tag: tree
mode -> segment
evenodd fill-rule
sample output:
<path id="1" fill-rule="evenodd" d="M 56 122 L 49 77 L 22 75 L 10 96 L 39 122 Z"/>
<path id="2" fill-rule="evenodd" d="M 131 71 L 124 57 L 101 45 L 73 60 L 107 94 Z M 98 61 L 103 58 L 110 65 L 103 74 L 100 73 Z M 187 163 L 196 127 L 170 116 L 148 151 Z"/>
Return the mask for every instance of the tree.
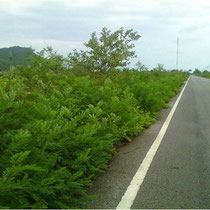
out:
<path id="1" fill-rule="evenodd" d="M 157 67 L 152 70 L 154 71 L 165 71 L 165 68 L 163 64 L 158 64 L 158 66 Z"/>
<path id="2" fill-rule="evenodd" d="M 135 66 L 137 67 L 135 68 L 139 71 L 148 71 L 148 68 L 143 64 L 139 61 L 138 61 Z"/>
<path id="3" fill-rule="evenodd" d="M 200 75 L 201 73 L 199 69 L 197 68 L 194 69 L 196 70 L 192 73 L 195 75 Z"/>
<path id="4" fill-rule="evenodd" d="M 136 57 L 135 53 L 132 49 L 136 46 L 133 44 L 133 41 L 137 40 L 141 37 L 131 29 L 129 30 L 124 30 L 124 28 L 121 28 L 113 33 L 109 30 L 107 28 L 103 28 L 100 34 L 99 39 L 96 35 L 96 32 L 92 33 L 89 41 L 84 44 L 87 49 L 86 51 L 82 50 L 80 51 L 74 50 L 74 52 L 69 54 L 67 62 L 70 68 L 75 69 L 82 71 L 95 72 L 105 72 L 110 71 L 116 68 L 124 67 L 130 64 L 130 59 Z"/>
<path id="5" fill-rule="evenodd" d="M 39 52 L 33 53 L 33 57 L 32 55 L 28 60 L 31 67 L 34 68 L 36 67 L 39 71 L 49 70 L 49 69 L 54 71 L 55 72 L 60 72 L 64 71 L 65 67 L 64 61 L 65 61 L 64 57 L 61 55 L 57 54 L 57 52 L 53 50 L 54 49 L 50 46 L 46 46 L 48 47 L 44 48 Z"/>
<path id="6" fill-rule="evenodd" d="M 209 73 L 208 70 L 204 70 L 203 72 L 204 74 L 208 74 Z"/>

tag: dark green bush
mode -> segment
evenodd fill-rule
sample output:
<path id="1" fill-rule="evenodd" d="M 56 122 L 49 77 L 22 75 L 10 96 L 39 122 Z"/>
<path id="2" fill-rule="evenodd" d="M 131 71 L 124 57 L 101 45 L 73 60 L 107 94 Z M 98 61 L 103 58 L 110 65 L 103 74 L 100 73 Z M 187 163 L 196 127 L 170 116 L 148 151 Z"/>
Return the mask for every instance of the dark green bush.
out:
<path id="1" fill-rule="evenodd" d="M 126 141 L 135 136 L 155 121 L 158 111 L 167 106 L 166 102 L 177 93 L 187 76 L 180 72 L 168 72 L 156 71 L 152 72 L 118 71 L 112 74 L 101 75 L 97 74 L 78 76 L 66 70 L 62 63 L 62 57 L 56 57 L 46 60 L 38 57 L 27 67 L 19 67 L 14 72 L 14 69 L 0 77 L 0 163 L 0 208 L 81 208 L 89 198 L 85 188 L 91 184 L 91 179 L 98 173 L 104 170 L 115 152 L 114 145 L 120 141 Z M 56 66 L 55 58 L 59 61 Z"/>

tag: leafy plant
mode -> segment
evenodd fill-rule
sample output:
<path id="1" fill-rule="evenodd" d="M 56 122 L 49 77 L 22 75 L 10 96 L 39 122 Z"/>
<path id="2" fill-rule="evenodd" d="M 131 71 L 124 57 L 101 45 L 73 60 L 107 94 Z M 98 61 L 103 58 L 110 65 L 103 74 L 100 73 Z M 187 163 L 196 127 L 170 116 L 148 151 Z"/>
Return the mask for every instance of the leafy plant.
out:
<path id="1" fill-rule="evenodd" d="M 114 146 L 123 141 L 128 142 L 156 120 L 158 113 L 162 108 L 167 107 L 167 102 L 177 93 L 188 75 L 181 72 L 167 72 L 160 66 L 153 71 L 123 70 L 110 70 L 115 67 L 126 65 L 128 59 L 134 55 L 131 51 L 133 45 L 126 45 L 139 37 L 131 30 L 126 32 L 122 29 L 113 34 L 105 28 L 100 42 L 93 34 L 88 46 L 96 46 L 87 54 L 96 72 L 88 74 L 90 70 L 86 65 L 86 60 L 80 60 L 87 70 L 84 74 L 79 74 L 66 66 L 67 60 L 49 48 L 45 49 L 39 53 L 31 57 L 29 65 L 14 67 L 0 77 L 0 154 L 0 208 L 82 208 L 91 196 L 87 193 L 87 189 L 95 175 L 105 170 L 116 151 Z M 119 56 L 118 51 L 122 47 L 122 56 L 114 61 L 109 61 L 109 57 L 115 54 Z M 105 49 L 107 45 L 107 57 L 103 54 L 94 56 L 95 50 Z M 111 43 L 116 41 L 116 49 L 111 50 Z M 125 35 L 125 41 L 120 40 Z M 82 71 L 82 66 L 77 67 Z M 97 59 L 100 65 L 96 65 Z"/>
<path id="2" fill-rule="evenodd" d="M 90 40 L 85 45 L 87 49 L 86 51 L 81 51 L 79 52 L 75 50 L 74 52 L 69 54 L 67 63 L 68 63 L 70 68 L 79 70 L 83 72 L 105 72 L 110 71 L 116 68 L 123 67 L 127 66 L 130 62 L 129 61 L 130 59 L 135 57 L 135 51 L 133 51 L 134 45 L 132 42 L 139 39 L 141 35 L 139 35 L 131 29 L 130 30 L 126 30 L 122 28 L 112 33 L 111 31 L 106 28 L 103 28 L 99 38 L 97 37 L 95 32 L 91 34 Z"/>

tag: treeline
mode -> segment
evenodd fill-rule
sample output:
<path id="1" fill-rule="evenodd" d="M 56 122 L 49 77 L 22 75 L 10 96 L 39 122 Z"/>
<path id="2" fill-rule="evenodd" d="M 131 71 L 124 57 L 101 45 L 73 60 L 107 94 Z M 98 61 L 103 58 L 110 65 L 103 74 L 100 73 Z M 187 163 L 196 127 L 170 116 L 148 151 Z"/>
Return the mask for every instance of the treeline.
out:
<path id="1" fill-rule="evenodd" d="M 194 75 L 207 78 L 210 78 L 210 71 L 205 70 L 203 71 L 198 70 L 200 69 L 195 69 L 195 71 L 193 73 Z"/>
<path id="2" fill-rule="evenodd" d="M 9 70 L 11 66 L 23 65 L 27 65 L 28 63 L 27 57 L 31 55 L 33 53 L 32 49 L 28 48 L 21 47 L 15 46 L 16 47 L 5 48 L 1 48 L 0 51 L 0 71 L 5 71 Z"/>
<path id="3" fill-rule="evenodd" d="M 0 154 L 0 208 L 82 208 L 91 196 L 87 194 L 87 189 L 95 175 L 106 169 L 108 163 L 115 153 L 115 145 L 121 142 L 130 142 L 134 136 L 138 135 L 155 121 L 160 110 L 167 107 L 167 102 L 178 93 L 188 75 L 179 71 L 168 72 L 164 70 L 163 66 L 159 66 L 152 71 L 148 71 L 139 63 L 136 69 L 129 70 L 127 66 L 130 58 L 135 56 L 133 41 L 138 39 L 139 35 L 131 30 L 121 29 L 113 33 L 104 28 L 99 38 L 94 33 L 86 46 L 91 49 L 84 51 L 75 51 L 66 58 L 53 52 L 50 47 L 31 57 L 28 66 L 19 66 L 15 68 L 11 68 L 9 72 L 0 77 L 0 105 Z"/>

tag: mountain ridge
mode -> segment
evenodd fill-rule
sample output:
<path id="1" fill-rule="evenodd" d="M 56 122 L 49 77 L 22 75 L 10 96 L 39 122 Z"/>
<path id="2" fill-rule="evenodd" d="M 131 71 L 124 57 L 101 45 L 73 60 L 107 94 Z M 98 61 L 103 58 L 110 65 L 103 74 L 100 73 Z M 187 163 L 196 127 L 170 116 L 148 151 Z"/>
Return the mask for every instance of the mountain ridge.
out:
<path id="1" fill-rule="evenodd" d="M 0 48 L 0 71 L 2 71 L 9 70 L 11 66 L 23 65 L 27 65 L 28 64 L 27 57 L 29 55 L 34 51 L 32 49 L 27 47 L 14 46 L 12 47 L 8 47 Z"/>

